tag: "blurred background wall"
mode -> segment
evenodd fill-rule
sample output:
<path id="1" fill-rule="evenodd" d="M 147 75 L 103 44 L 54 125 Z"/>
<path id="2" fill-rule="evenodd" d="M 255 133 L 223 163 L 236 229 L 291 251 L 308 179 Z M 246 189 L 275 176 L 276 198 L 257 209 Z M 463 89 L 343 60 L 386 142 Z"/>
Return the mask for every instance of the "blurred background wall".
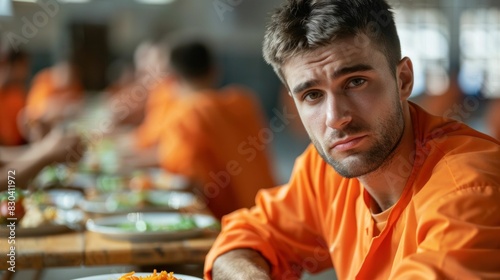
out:
<path id="1" fill-rule="evenodd" d="M 273 107 L 279 87 L 278 81 L 271 70 L 263 61 L 260 50 L 266 15 L 280 1 L 218 1 L 196 0 L 169 1 L 165 4 L 147 4 L 154 1 L 113 0 L 69 1 L 41 0 L 36 3 L 21 1 L 12 1 L 11 16 L 1 16 L 0 30 L 5 38 L 3 42 L 27 50 L 31 55 L 32 74 L 43 68 L 50 65 L 71 51 L 79 57 L 84 71 L 94 73 L 86 76 L 86 88 L 93 90 L 105 88 L 107 68 L 117 59 L 131 60 L 134 49 L 142 40 L 153 39 L 176 32 L 188 32 L 201 35 L 212 45 L 221 61 L 222 77 L 221 84 L 236 82 L 246 84 L 258 92 L 268 111 Z"/>

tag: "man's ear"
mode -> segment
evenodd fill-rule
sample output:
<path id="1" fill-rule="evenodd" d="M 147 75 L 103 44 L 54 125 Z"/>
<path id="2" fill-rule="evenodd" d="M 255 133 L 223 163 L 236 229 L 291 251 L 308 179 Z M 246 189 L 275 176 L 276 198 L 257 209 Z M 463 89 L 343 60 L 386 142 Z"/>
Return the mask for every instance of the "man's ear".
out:
<path id="1" fill-rule="evenodd" d="M 397 64 L 396 75 L 401 100 L 405 100 L 408 99 L 412 92 L 414 80 L 413 67 L 412 61 L 407 57 L 405 57 Z"/>

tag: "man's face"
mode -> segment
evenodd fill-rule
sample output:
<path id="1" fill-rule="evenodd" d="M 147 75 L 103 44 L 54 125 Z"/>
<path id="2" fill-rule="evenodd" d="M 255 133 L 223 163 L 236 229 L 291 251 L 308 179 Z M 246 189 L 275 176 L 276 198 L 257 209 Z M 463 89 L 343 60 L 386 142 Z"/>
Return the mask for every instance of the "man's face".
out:
<path id="1" fill-rule="evenodd" d="M 350 178 L 365 175 L 379 168 L 390 159 L 401 138 L 404 128 L 402 105 L 403 97 L 399 94 L 398 85 L 385 57 L 373 44 L 364 44 L 359 48 L 359 38 L 336 40 L 334 44 L 289 59 L 283 66 L 282 71 L 303 123 L 314 145 L 322 157 L 342 176 Z"/>

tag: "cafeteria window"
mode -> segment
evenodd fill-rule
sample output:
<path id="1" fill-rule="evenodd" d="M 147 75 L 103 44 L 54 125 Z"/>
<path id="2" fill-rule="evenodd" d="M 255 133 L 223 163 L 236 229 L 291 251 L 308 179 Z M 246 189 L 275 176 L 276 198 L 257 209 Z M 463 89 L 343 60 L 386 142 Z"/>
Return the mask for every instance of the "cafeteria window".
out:
<path id="1" fill-rule="evenodd" d="M 432 83 L 432 89 L 446 89 L 449 83 L 449 79 L 429 79 L 429 77 L 440 77 L 447 76 L 450 64 L 449 59 L 449 47 L 450 41 L 449 37 L 448 21 L 445 15 L 439 10 L 430 8 L 417 8 L 403 7 L 395 11 L 395 18 L 396 24 L 400 38 L 403 58 L 405 55 L 412 59 L 414 71 L 414 84 L 412 96 L 417 96 L 425 92 L 430 88 L 428 84 Z"/>
<path id="2" fill-rule="evenodd" d="M 481 95 L 488 98 L 496 97 L 500 97 L 500 48 L 497 47 L 500 45 L 500 9 L 496 8 L 483 8 L 465 10 L 460 19 L 460 50 L 461 68 L 460 83 L 466 94 L 473 95 Z"/>

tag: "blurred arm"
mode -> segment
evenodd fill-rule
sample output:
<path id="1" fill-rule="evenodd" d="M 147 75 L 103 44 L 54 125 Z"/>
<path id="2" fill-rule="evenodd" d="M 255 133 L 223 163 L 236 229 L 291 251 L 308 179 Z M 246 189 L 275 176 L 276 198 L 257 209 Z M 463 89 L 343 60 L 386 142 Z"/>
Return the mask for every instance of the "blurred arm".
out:
<path id="1" fill-rule="evenodd" d="M 32 178 L 36 176 L 40 170 L 47 165 L 51 163 L 50 159 L 46 155 L 31 148 L 15 161 L 6 163 L 1 167 L 0 180 L 2 183 L 0 187 L 0 191 L 7 190 L 8 186 L 7 182 L 8 182 L 10 176 L 16 178 L 14 180 L 16 188 L 26 188 Z"/>
<path id="2" fill-rule="evenodd" d="M 46 166 L 56 162 L 63 162 L 67 163 L 73 161 L 78 161 L 81 157 L 83 153 L 83 148 L 81 139 L 77 135 L 71 134 L 66 134 L 56 129 L 39 142 L 33 144 L 16 159 L 12 161 L 7 161 L 0 167 L 0 181 L 1 183 L 0 190 L 7 190 L 8 175 L 14 175 L 16 187 L 26 188 L 32 178 L 36 176 L 38 172 Z M 16 174 L 9 173 L 12 169 Z"/>
<path id="3" fill-rule="evenodd" d="M 212 277 L 215 280 L 250 279 L 263 280 L 271 279 L 270 274 L 270 267 L 266 260 L 256 251 L 249 249 L 239 249 L 230 251 L 218 257 L 213 264 Z"/>
<path id="4" fill-rule="evenodd" d="M 5 163 L 11 162 L 17 159 L 24 153 L 29 150 L 30 146 L 31 145 L 21 145 L 19 146 L 0 146 L 0 165 L 7 164 Z"/>

